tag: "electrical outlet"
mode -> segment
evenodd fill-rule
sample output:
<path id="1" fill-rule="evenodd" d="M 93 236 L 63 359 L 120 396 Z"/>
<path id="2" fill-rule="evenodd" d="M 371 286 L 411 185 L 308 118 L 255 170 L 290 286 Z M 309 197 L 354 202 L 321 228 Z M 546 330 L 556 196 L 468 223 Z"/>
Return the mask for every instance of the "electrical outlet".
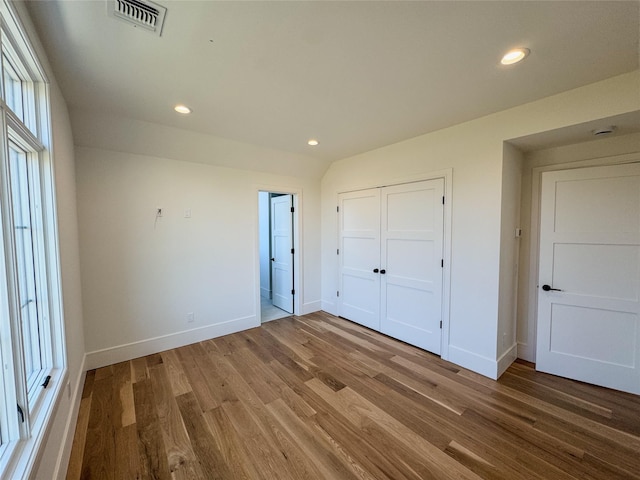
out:
<path id="1" fill-rule="evenodd" d="M 66 385 L 67 395 L 70 400 L 71 397 L 71 388 L 69 380 Z"/>
<path id="2" fill-rule="evenodd" d="M 184 212 L 184 218 L 191 218 L 192 214 L 191 209 L 185 209 Z"/>
<path id="3" fill-rule="evenodd" d="M 194 313 L 192 312 L 188 313 L 187 314 L 187 323 L 193 323 L 195 319 Z"/>
<path id="4" fill-rule="evenodd" d="M 157 207 L 157 211 L 156 215 L 157 217 L 161 217 L 163 216 L 163 212 L 161 207 Z"/>

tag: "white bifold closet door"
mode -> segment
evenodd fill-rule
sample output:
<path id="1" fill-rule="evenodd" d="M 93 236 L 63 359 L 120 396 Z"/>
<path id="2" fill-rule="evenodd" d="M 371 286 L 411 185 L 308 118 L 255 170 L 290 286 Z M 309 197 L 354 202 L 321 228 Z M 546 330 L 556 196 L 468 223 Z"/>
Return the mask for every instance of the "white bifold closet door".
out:
<path id="1" fill-rule="evenodd" d="M 346 193 L 339 195 L 340 265 L 340 287 L 338 299 L 338 311 L 340 316 L 437 354 L 441 351 L 443 227 L 443 201 L 444 179 L 426 181 Z"/>

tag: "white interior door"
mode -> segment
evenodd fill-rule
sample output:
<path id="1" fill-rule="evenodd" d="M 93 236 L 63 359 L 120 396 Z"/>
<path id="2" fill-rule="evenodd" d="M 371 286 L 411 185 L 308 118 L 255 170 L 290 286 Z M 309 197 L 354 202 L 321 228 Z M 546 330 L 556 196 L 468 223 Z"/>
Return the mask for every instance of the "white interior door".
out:
<path id="1" fill-rule="evenodd" d="M 444 179 L 437 179 L 428 181 L 383 188 L 381 194 L 381 332 L 439 355 L 441 350 L 442 288 L 443 270 L 442 266 L 443 250 L 443 199 Z"/>
<path id="2" fill-rule="evenodd" d="M 380 285 L 379 265 L 380 261 L 380 189 L 372 189 L 342 194 L 339 197 L 339 211 L 340 251 L 339 255 L 340 267 L 340 286 L 338 301 L 338 314 L 343 317 L 375 330 L 380 330 L 380 303 L 379 299 Z"/>
<path id="3" fill-rule="evenodd" d="M 537 340 L 536 362 L 538 370 L 640 395 L 640 163 L 542 173 Z"/>
<path id="4" fill-rule="evenodd" d="M 289 313 L 293 313 L 293 238 L 292 232 L 293 228 L 293 218 L 292 213 L 293 199 L 292 195 L 283 195 L 270 198 L 271 224 L 271 264 L 272 298 L 273 305 Z"/>

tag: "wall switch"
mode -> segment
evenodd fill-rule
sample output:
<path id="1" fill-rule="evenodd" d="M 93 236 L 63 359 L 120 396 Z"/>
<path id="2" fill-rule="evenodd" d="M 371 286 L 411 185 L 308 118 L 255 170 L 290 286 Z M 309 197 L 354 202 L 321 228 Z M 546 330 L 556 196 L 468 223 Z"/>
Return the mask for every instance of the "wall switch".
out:
<path id="1" fill-rule="evenodd" d="M 187 314 L 187 323 L 193 323 L 195 319 L 194 313 L 192 312 L 188 313 Z"/>
<path id="2" fill-rule="evenodd" d="M 192 209 L 185 209 L 184 212 L 184 218 L 191 218 L 192 215 L 191 210 Z"/>
<path id="3" fill-rule="evenodd" d="M 521 238 L 522 234 L 522 229 L 520 228 L 516 228 L 515 231 L 515 238 Z"/>

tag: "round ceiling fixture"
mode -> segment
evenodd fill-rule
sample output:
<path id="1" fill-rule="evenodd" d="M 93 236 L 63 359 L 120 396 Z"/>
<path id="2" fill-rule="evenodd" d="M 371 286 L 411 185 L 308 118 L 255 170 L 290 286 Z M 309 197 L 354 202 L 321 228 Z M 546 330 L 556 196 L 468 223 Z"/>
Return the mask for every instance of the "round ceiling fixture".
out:
<path id="1" fill-rule="evenodd" d="M 318 140 L 314 139 L 309 139 L 307 143 L 311 146 L 317 146 L 319 144 Z"/>
<path id="2" fill-rule="evenodd" d="M 506 65 L 512 65 L 517 63 L 521 61 L 529 55 L 530 50 L 526 48 L 518 48 L 509 51 L 503 56 L 501 60 L 501 64 Z"/>
<path id="3" fill-rule="evenodd" d="M 189 114 L 191 113 L 191 109 L 189 107 L 179 104 L 181 105 L 176 105 L 174 108 L 175 111 L 181 114 Z"/>

